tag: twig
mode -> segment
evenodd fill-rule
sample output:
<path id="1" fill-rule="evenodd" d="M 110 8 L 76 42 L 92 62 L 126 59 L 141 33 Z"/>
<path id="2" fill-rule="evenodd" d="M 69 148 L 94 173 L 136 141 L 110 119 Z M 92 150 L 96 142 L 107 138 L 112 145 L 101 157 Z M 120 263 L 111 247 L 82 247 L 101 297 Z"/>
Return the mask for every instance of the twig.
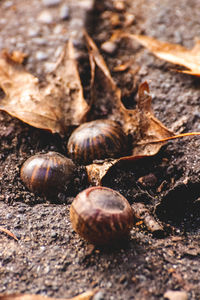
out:
<path id="1" fill-rule="evenodd" d="M 158 140 L 154 140 L 145 142 L 138 143 L 138 145 L 142 145 L 149 144 L 158 143 L 168 141 L 174 139 L 176 139 L 184 137 L 192 136 L 196 136 L 200 135 L 200 132 L 190 132 L 188 133 L 184 133 L 176 135 L 169 137 L 163 138 Z"/>
<path id="2" fill-rule="evenodd" d="M 141 203 L 133 203 L 132 206 L 132 208 L 137 219 L 142 220 L 147 229 L 151 232 L 152 232 L 155 237 L 162 238 L 164 235 L 164 230 L 161 224 L 159 224 L 151 214 L 145 205 Z"/>
<path id="3" fill-rule="evenodd" d="M 7 234 L 8 235 L 13 238 L 17 241 L 18 241 L 18 239 L 15 234 L 14 234 L 10 231 L 9 230 L 2 227 L 0 227 L 0 231 Z"/>

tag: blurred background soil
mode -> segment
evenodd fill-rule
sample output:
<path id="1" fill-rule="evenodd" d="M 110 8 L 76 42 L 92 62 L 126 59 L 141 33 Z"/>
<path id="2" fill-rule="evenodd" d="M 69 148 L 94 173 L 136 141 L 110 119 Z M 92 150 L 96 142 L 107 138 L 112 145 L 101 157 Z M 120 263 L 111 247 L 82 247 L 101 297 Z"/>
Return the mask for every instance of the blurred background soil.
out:
<path id="1" fill-rule="evenodd" d="M 53 297 L 71 297 L 92 288 L 98 287 L 100 291 L 94 299 L 164 299 L 164 293 L 168 290 L 184 290 L 190 300 L 200 299 L 199 279 L 200 249 L 199 242 L 200 210 L 200 141 L 198 137 L 190 137 L 174 141 L 168 142 L 155 157 L 130 166 L 121 165 L 105 180 L 104 184 L 121 192 L 131 202 L 142 202 L 163 225 L 166 231 L 164 238 L 157 239 L 141 224 L 132 228 L 130 240 L 119 248 L 101 249 L 95 248 L 79 238 L 72 230 L 68 213 L 70 204 L 78 192 L 89 186 L 84 168 L 79 167 L 73 185 L 66 194 L 50 201 L 29 192 L 23 185 L 19 177 L 19 171 L 22 164 L 28 157 L 38 152 L 51 150 L 66 154 L 66 144 L 68 137 L 63 138 L 29 126 L 1 111 L 0 116 L 0 137 L 1 143 L 0 162 L 0 226 L 10 230 L 19 238 L 18 242 L 0 232 L 0 293 L 18 292 L 45 295 Z M 106 44 L 114 29 L 120 29 L 132 33 L 149 35 L 161 40 L 180 44 L 189 48 L 193 46 L 194 38 L 200 36 L 200 0 L 162 0 L 99 1 L 85 0 L 74 1 L 68 0 L 0 0 L 0 49 L 6 48 L 10 51 L 19 50 L 27 54 L 25 68 L 41 79 L 52 69 L 54 64 L 67 40 L 71 38 L 75 46 L 85 97 L 89 102 L 89 68 L 88 57 L 83 37 L 83 28 L 87 30 L 97 44 L 106 61 L 115 81 L 122 91 L 123 102 L 128 109 L 134 107 L 138 84 L 145 80 L 149 83 L 156 117 L 168 127 L 179 132 L 200 131 L 200 79 L 172 71 L 174 66 L 156 58 L 135 42 L 125 39 L 113 45 Z M 151 175 L 155 180 L 149 185 L 139 184 L 138 178 Z M 113 67 L 130 62 L 130 67 L 123 72 L 115 72 Z"/>

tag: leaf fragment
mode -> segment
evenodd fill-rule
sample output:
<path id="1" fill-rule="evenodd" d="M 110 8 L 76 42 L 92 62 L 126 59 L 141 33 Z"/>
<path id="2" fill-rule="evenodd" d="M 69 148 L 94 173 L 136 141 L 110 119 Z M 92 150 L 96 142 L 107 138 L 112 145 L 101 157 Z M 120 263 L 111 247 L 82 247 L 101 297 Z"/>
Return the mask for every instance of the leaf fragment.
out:
<path id="1" fill-rule="evenodd" d="M 24 60 L 27 56 L 28 55 L 24 53 L 16 50 L 11 53 L 9 53 L 5 50 L 3 51 L 4 55 L 6 55 L 8 59 L 10 59 L 15 62 L 21 64 L 22 64 Z"/>
<path id="2" fill-rule="evenodd" d="M 86 166 L 86 170 L 88 175 L 88 179 L 89 183 L 95 186 L 101 185 L 103 177 L 107 174 L 108 170 L 113 166 L 120 160 L 116 159 L 115 160 L 107 161 L 100 163 L 94 163 Z"/>
<path id="3" fill-rule="evenodd" d="M 160 41 L 154 38 L 146 36 L 141 35 L 127 34 L 123 35 L 134 40 L 135 40 L 141 44 L 154 54 L 156 56 L 159 58 L 169 62 L 175 64 L 182 66 L 186 68 L 185 70 L 177 70 L 177 71 L 188 74 L 198 76 L 200 76 L 200 40 L 196 40 L 194 45 L 192 49 L 187 49 L 184 47 L 178 44 L 174 44 Z"/>

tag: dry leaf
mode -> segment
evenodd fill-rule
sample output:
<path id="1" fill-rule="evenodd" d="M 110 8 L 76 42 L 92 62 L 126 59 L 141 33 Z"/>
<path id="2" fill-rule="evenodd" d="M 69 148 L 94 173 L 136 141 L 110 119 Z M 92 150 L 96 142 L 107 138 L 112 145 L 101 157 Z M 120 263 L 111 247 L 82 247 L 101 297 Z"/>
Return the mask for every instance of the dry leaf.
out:
<path id="1" fill-rule="evenodd" d="M 17 63 L 22 64 L 24 60 L 27 56 L 28 55 L 24 53 L 16 50 L 11 53 L 12 54 L 8 53 L 5 49 L 3 52 L 5 56 L 7 56 L 8 59 L 12 60 Z"/>
<path id="2" fill-rule="evenodd" d="M 86 292 L 72 298 L 57 298 L 47 297 L 39 295 L 20 294 L 0 294 L 0 300 L 88 300 L 92 299 L 92 298 L 98 291 L 99 290 L 96 289 L 87 291 Z"/>
<path id="3" fill-rule="evenodd" d="M 146 82 L 140 85 L 138 92 L 138 104 L 136 109 L 130 110 L 125 108 L 121 101 L 121 92 L 117 87 L 112 78 L 104 60 L 91 38 L 86 33 L 86 40 L 88 48 L 91 67 L 91 108 L 88 117 L 90 119 L 103 118 L 115 120 L 120 123 L 123 128 L 125 133 L 132 136 L 132 147 L 129 156 L 120 158 L 116 160 L 105 162 L 101 164 L 94 164 L 87 167 L 88 175 L 91 183 L 100 184 L 102 179 L 106 174 L 110 168 L 120 161 L 125 160 L 134 160 L 142 157 L 155 155 L 163 144 L 160 140 L 163 138 L 168 138 L 173 136 L 173 132 L 166 128 L 159 120 L 154 117 L 151 107 L 151 97 L 149 93 L 149 88 Z M 154 142 L 159 140 L 159 142 Z"/>
<path id="4" fill-rule="evenodd" d="M 0 109 L 6 111 L 11 115 L 35 127 L 48 130 L 52 132 L 65 133 L 69 126 L 80 124 L 88 110 L 88 106 L 83 97 L 83 92 L 73 52 L 73 47 L 70 41 L 63 51 L 57 63 L 54 71 L 47 75 L 46 81 L 40 84 L 38 79 L 26 71 L 19 63 L 14 60 L 12 55 L 7 55 L 5 51 L 1 54 L 0 63 L 0 87 L 4 90 L 5 96 L 0 103 Z"/>
<path id="5" fill-rule="evenodd" d="M 55 70 L 47 76 L 48 85 L 46 90 L 48 90 L 49 95 L 53 94 L 54 99 L 57 98 L 57 104 L 60 108 L 62 113 L 60 120 L 64 125 L 66 127 L 73 125 L 78 125 L 85 121 L 86 115 L 89 109 L 89 106 L 85 100 L 83 96 L 83 90 L 79 75 L 76 61 L 74 57 L 74 51 L 73 44 L 69 41 L 60 57 L 57 63 Z"/>
<path id="6" fill-rule="evenodd" d="M 120 159 L 114 159 L 116 160 L 107 161 L 100 163 L 94 163 L 86 166 L 86 170 L 88 175 L 88 179 L 89 183 L 95 186 L 101 185 L 102 178 L 106 175 L 109 169 L 116 164 L 119 160 Z"/>
<path id="7" fill-rule="evenodd" d="M 150 141 L 156 140 L 174 135 L 173 133 L 164 126 L 159 120 L 154 117 L 151 107 L 151 97 L 149 93 L 149 88 L 146 82 L 140 85 L 138 93 L 138 104 L 136 109 L 132 110 L 125 108 L 121 101 L 121 92 L 117 87 L 112 78 L 104 60 L 95 44 L 90 37 L 86 33 L 86 40 L 88 48 L 91 66 L 91 96 L 92 100 L 91 107 L 89 114 L 91 119 L 102 118 L 111 119 L 119 122 L 123 127 L 126 134 L 133 134 L 134 140 L 134 146 L 147 141 L 148 145 Z M 152 155 L 157 152 L 153 151 L 150 154 L 149 151 L 145 152 L 145 150 L 142 152 L 138 150 L 138 152 L 133 149 L 134 155 Z"/>
<path id="8" fill-rule="evenodd" d="M 136 139 L 136 143 L 134 145 L 132 153 L 134 156 L 138 156 L 145 155 L 150 156 L 155 154 L 158 152 L 164 141 L 162 142 L 157 141 L 166 138 L 170 138 L 175 134 L 166 127 L 153 115 L 151 104 L 152 99 L 149 93 L 149 87 L 146 81 L 139 86 L 138 95 L 138 100 L 137 113 L 139 116 L 139 122 Z"/>
<path id="9" fill-rule="evenodd" d="M 151 37 L 140 35 L 125 34 L 121 36 L 125 36 L 133 39 L 137 41 L 159 58 L 175 64 L 183 66 L 189 70 L 178 70 L 179 72 L 186 73 L 191 75 L 200 76 L 200 40 L 196 40 L 194 47 L 191 49 L 187 49 L 182 46 L 177 44 L 173 44 L 156 40 L 156 39 Z"/>
<path id="10" fill-rule="evenodd" d="M 121 123 L 125 118 L 126 110 L 121 102 L 121 92 L 116 86 L 107 67 L 105 62 L 98 49 L 92 39 L 86 34 L 85 34 L 89 55 L 91 70 L 91 108 L 88 115 L 88 119 L 92 119 L 92 120 L 101 118 L 112 119 Z"/>
<path id="11" fill-rule="evenodd" d="M 134 62 L 130 60 L 126 62 L 118 65 L 114 67 L 113 71 L 116 72 L 123 72 L 130 68 L 130 67 L 133 63 Z"/>
<path id="12" fill-rule="evenodd" d="M 107 160 L 103 162 L 95 163 L 91 164 L 86 166 L 86 170 L 88 175 L 88 182 L 93 185 L 96 186 L 103 185 L 105 181 L 105 179 L 113 174 L 112 172 L 113 168 L 118 167 L 119 167 L 120 164 L 123 164 L 130 160 L 132 164 L 139 159 L 146 157 L 146 156 L 131 156 L 127 157 L 123 157 L 118 159 Z"/>

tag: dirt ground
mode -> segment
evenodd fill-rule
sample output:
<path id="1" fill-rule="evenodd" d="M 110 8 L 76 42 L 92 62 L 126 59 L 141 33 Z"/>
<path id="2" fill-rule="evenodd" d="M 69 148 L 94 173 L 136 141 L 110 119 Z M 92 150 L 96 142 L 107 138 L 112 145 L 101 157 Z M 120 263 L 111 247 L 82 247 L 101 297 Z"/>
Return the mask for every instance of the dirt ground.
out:
<path id="1" fill-rule="evenodd" d="M 66 194 L 52 202 L 31 193 L 25 188 L 20 180 L 19 171 L 22 164 L 28 157 L 38 152 L 51 150 L 66 154 L 66 142 L 68 137 L 63 138 L 29 126 L 1 111 L 0 116 L 0 137 L 1 141 L 0 164 L 1 193 L 0 198 L 0 226 L 9 229 L 18 237 L 18 242 L 0 232 L 0 293 L 12 293 L 16 292 L 38 294 L 61 298 L 74 296 L 89 289 L 97 287 L 100 291 L 93 299 L 122 299 L 164 299 L 164 295 L 167 290 L 185 291 L 189 299 L 200 299 L 199 277 L 200 255 L 199 241 L 200 237 L 200 138 L 190 137 L 168 142 L 155 157 L 140 162 L 131 166 L 121 165 L 103 184 L 122 193 L 131 202 L 142 202 L 163 225 L 165 229 L 165 237 L 160 239 L 156 238 L 141 224 L 132 228 L 130 240 L 117 248 L 102 249 L 94 248 L 82 239 L 72 230 L 69 218 L 69 205 L 78 192 L 89 186 L 84 168 L 79 167 L 73 185 Z M 193 46 L 194 38 L 200 36 L 200 0 L 194 0 L 131 0 L 124 1 L 124 11 L 116 6 L 117 1 L 65 0 L 44 1 L 40 0 L 0 0 L 0 48 L 23 51 L 28 55 L 25 64 L 26 68 L 41 79 L 52 67 L 67 40 L 71 37 L 77 52 L 77 57 L 86 99 L 89 100 L 89 68 L 87 53 L 82 36 L 84 26 L 100 48 L 115 81 L 122 91 L 123 101 L 128 108 L 133 106 L 131 100 L 135 95 L 138 83 L 147 80 L 150 86 L 155 114 L 166 126 L 179 132 L 200 131 L 200 79 L 171 71 L 174 66 L 156 58 L 146 50 L 132 41 L 124 40 L 114 49 L 105 49 L 101 45 L 108 40 L 113 30 L 119 28 L 128 32 L 149 35 L 161 40 L 180 44 L 188 48 Z M 138 185 L 137 179 L 150 173 L 156 180 L 149 186 Z M 133 61 L 131 68 L 123 72 L 114 72 L 114 66 L 129 60 Z M 117 25 L 110 16 L 114 11 L 120 21 Z M 140 66 L 136 76 L 133 72 Z"/>

